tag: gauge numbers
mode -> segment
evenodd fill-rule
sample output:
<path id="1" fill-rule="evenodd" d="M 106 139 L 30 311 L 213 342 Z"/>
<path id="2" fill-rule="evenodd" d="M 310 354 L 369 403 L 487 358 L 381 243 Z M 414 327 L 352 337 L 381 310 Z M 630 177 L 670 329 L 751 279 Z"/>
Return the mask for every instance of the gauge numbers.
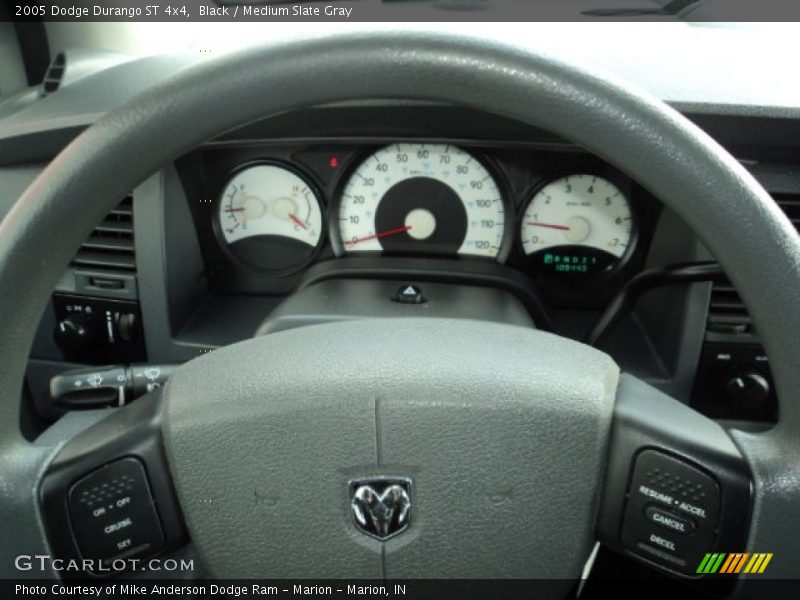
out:
<path id="1" fill-rule="evenodd" d="M 521 242 L 524 253 L 544 270 L 552 273 L 585 275 L 603 272 L 614 268 L 625 254 L 631 242 L 633 229 L 633 219 L 629 201 L 620 189 L 608 179 L 592 174 L 582 173 L 562 177 L 546 184 L 531 199 L 524 213 L 521 226 Z"/>
<path id="2" fill-rule="evenodd" d="M 497 182 L 478 159 L 458 147 L 442 144 L 400 143 L 383 148 L 366 158 L 354 171 L 342 190 L 338 212 L 340 237 L 344 252 L 378 251 L 401 254 L 455 255 L 459 254 L 496 258 L 503 244 L 505 229 L 505 207 Z"/>
<path id="3" fill-rule="evenodd" d="M 261 164 L 242 169 L 226 184 L 219 206 L 219 223 L 222 236 L 230 252 L 249 265 L 268 270 L 286 270 L 301 265 L 311 258 L 321 239 L 322 227 L 322 214 L 319 202 L 310 185 L 299 175 L 292 170 L 276 164 Z"/>

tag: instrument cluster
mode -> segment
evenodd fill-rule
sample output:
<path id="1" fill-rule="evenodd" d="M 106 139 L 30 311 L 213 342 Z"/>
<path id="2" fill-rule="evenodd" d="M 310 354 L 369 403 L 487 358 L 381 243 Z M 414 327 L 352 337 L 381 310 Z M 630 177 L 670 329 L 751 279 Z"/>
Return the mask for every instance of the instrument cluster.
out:
<path id="1" fill-rule="evenodd" d="M 199 192 L 205 199 L 203 214 L 196 215 L 198 226 L 214 232 L 205 250 L 217 270 L 237 270 L 239 280 L 249 273 L 256 278 L 292 278 L 317 261 L 350 256 L 385 256 L 484 261 L 513 266 L 536 280 L 548 280 L 568 289 L 611 278 L 625 269 L 636 255 L 637 242 L 652 225 L 652 199 L 624 175 L 586 152 L 439 142 L 403 141 L 385 143 L 226 147 L 207 148 L 198 152 L 204 177 Z"/>

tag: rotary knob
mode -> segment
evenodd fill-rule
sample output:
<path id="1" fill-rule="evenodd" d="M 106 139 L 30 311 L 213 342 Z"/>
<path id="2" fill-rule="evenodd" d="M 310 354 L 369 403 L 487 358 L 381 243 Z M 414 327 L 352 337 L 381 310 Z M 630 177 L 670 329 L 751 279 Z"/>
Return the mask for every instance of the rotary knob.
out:
<path id="1" fill-rule="evenodd" d="M 757 408 L 767 401 L 770 395 L 771 389 L 769 381 L 760 373 L 756 371 L 746 371 L 736 374 L 726 383 L 726 391 L 729 398 L 740 405 L 748 407 L 752 409 Z"/>
<path id="2" fill-rule="evenodd" d="M 57 323 L 54 332 L 54 337 L 57 345 L 65 354 L 82 353 L 92 348 L 99 340 L 100 332 L 97 328 L 86 316 L 79 314 L 72 314 Z"/>

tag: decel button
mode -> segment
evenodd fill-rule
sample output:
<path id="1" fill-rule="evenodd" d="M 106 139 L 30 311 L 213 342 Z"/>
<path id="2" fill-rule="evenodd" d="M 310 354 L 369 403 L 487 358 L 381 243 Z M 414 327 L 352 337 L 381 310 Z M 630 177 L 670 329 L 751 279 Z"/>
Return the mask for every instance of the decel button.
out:
<path id="1" fill-rule="evenodd" d="M 655 449 L 646 449 L 637 454 L 629 487 L 620 537 L 621 545 L 630 552 L 677 572 L 692 576 L 703 555 L 715 548 L 720 506 L 720 491 L 717 482 L 704 470 L 685 460 Z"/>
<path id="2" fill-rule="evenodd" d="M 660 526 L 676 533 L 685 534 L 691 533 L 695 530 L 695 526 L 692 521 L 660 508 L 656 506 L 648 506 L 644 514 L 648 520 Z"/>

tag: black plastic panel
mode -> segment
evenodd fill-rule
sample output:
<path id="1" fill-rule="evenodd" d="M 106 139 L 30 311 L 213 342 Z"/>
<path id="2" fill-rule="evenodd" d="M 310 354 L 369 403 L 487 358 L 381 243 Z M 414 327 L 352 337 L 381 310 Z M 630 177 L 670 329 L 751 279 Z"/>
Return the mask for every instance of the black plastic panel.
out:
<path id="1" fill-rule="evenodd" d="M 774 385 L 766 353 L 762 347 L 757 345 L 728 343 L 705 343 L 698 367 L 691 402 L 696 409 L 713 418 L 773 422 L 777 420 L 777 403 Z"/>
<path id="2" fill-rule="evenodd" d="M 154 555 L 163 549 L 165 540 L 146 473 L 140 460 L 133 457 L 125 457 L 112 462 L 83 477 L 70 489 L 68 502 L 71 522 L 77 545 L 82 557 L 108 563 L 121 558 L 141 558 Z"/>
<path id="3" fill-rule="evenodd" d="M 653 561 L 684 574 L 691 575 L 709 547 L 713 547 L 716 540 L 719 515 L 720 491 L 714 478 L 687 461 L 678 459 L 664 452 L 648 449 L 641 452 L 636 458 L 628 494 L 628 499 L 623 519 L 621 542 L 626 549 L 636 554 L 644 554 Z"/>
<path id="4" fill-rule="evenodd" d="M 56 324 L 53 334 L 65 360 L 90 364 L 101 364 L 142 362 L 146 360 L 145 342 L 138 303 L 101 298 L 55 294 L 53 300 Z M 70 328 L 83 331 L 82 339 L 75 333 L 70 334 Z"/>

